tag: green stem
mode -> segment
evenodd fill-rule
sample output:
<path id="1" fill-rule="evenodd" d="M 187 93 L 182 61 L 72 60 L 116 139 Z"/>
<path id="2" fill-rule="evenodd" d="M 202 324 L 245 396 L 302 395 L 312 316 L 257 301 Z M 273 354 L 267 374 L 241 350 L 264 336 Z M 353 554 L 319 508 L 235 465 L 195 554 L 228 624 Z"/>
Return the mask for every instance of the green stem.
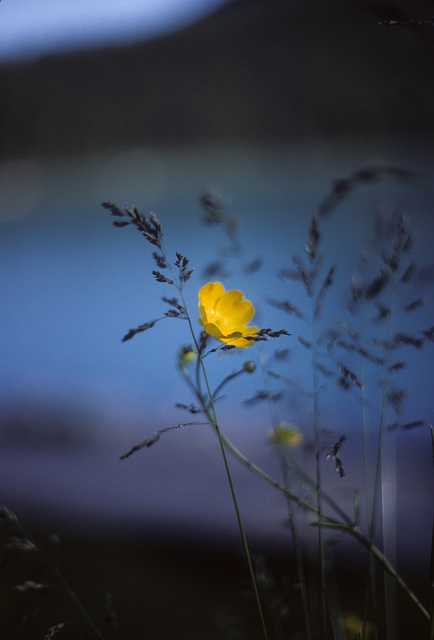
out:
<path id="1" fill-rule="evenodd" d="M 365 537 L 357 526 L 350 528 L 343 526 L 342 530 L 346 531 L 354 536 L 375 558 L 378 562 L 405 592 L 408 596 L 417 606 L 422 614 L 430 621 L 430 615 L 418 598 L 411 590 L 395 569 L 388 559 L 375 544 L 371 542 Z"/>
<path id="2" fill-rule="evenodd" d="M 223 387 L 230 381 L 242 374 L 246 372 L 244 368 L 240 370 L 235 372 L 229 375 L 217 386 L 212 395 L 212 399 L 217 397 L 217 393 L 220 392 Z"/>
<path id="3" fill-rule="evenodd" d="M 388 333 L 386 357 L 384 368 L 384 379 L 382 389 L 378 435 L 377 453 L 375 469 L 375 476 L 373 490 L 371 516 L 369 528 L 369 541 L 371 545 L 369 549 L 368 564 L 367 589 L 370 581 L 373 585 L 373 567 L 371 561 L 372 546 L 374 538 L 379 505 L 384 519 L 384 490 L 382 484 L 382 477 L 384 473 L 384 436 L 387 408 L 387 397 L 389 386 L 390 364 L 391 351 L 390 346 L 392 337 L 393 301 L 392 298 L 391 311 L 390 315 L 391 317 L 388 327 Z M 384 585 L 385 601 L 386 634 L 391 637 L 389 629 L 395 627 L 392 613 L 394 597 L 386 578 Z M 387 534 L 391 534 L 383 524 L 383 529 L 382 533 L 383 541 L 383 550 L 386 551 L 385 546 L 387 546 Z M 378 617 L 376 599 L 372 593 L 372 600 L 375 617 Z M 376 636 L 378 639 L 378 631 L 376 626 Z"/>
<path id="4" fill-rule="evenodd" d="M 294 502 L 285 496 L 292 539 L 300 587 L 301 597 L 306 630 L 307 639 L 312 640 L 312 630 L 309 595 L 301 547 L 299 540 L 296 522 L 294 514 Z M 272 399 L 272 395 L 269 380 L 265 374 L 266 368 L 266 357 L 263 350 L 259 348 L 259 355 L 268 404 L 272 424 L 275 431 L 278 426 L 279 421 L 275 404 Z M 287 453 L 277 439 L 276 446 L 277 455 L 280 465 L 285 488 L 290 491 L 290 481 L 288 457 Z"/>
<path id="5" fill-rule="evenodd" d="M 230 469 L 226 454 L 223 437 L 218 422 L 213 399 L 205 367 L 191 322 L 190 315 L 186 313 L 190 329 L 198 355 L 198 364 L 196 370 L 196 375 L 198 387 L 196 390 L 196 394 L 209 421 L 217 433 L 223 458 L 238 523 L 243 545 L 245 552 L 257 607 L 265 640 L 268 640 L 268 636 L 256 581 L 246 536 L 243 524 Z M 200 389 L 199 362 L 203 374 L 210 403 L 206 402 Z M 186 309 L 185 301 L 182 292 L 182 288 L 178 284 L 178 290 L 182 298 L 184 309 Z M 185 377 L 189 380 L 191 386 L 192 386 L 187 374 L 183 372 Z M 232 374 L 231 378 L 236 376 Z M 211 408 L 212 416 L 210 413 Z"/>
<path id="6" fill-rule="evenodd" d="M 365 373 L 366 363 L 362 357 L 360 363 L 360 379 L 362 383 L 360 392 L 360 396 L 362 411 L 363 436 L 364 454 L 364 478 L 367 513 L 372 513 L 373 506 L 370 501 L 374 501 L 372 485 L 371 479 L 373 476 L 368 448 L 369 439 L 368 434 L 368 425 L 366 387 L 365 380 L 369 379 Z M 375 577 L 375 569 L 372 554 L 368 554 L 368 561 L 364 600 L 364 610 L 362 632 L 362 639 L 366 638 L 366 629 L 370 604 L 372 607 L 374 619 L 378 619 L 377 610 L 376 586 Z M 360 318 L 360 322 L 359 331 L 361 336 L 365 319 L 362 311 Z M 378 640 L 378 625 L 375 625 L 374 630 L 376 640 Z"/>
<path id="7" fill-rule="evenodd" d="M 347 515 L 345 518 L 346 522 L 340 522 L 324 513 L 319 513 L 317 509 L 297 496 L 288 491 L 280 484 L 242 454 L 232 442 L 228 440 L 224 434 L 220 434 L 225 445 L 231 452 L 241 462 L 252 471 L 297 504 L 301 508 L 314 515 L 321 517 L 321 521 L 317 523 L 320 526 L 326 526 L 338 529 L 347 532 L 358 540 L 375 558 L 379 563 L 396 581 L 403 589 L 409 597 L 417 606 L 423 615 L 430 621 L 429 614 L 418 598 L 411 590 L 394 568 L 390 562 L 377 546 L 365 537 L 357 525 L 353 525 Z M 328 502 L 332 505 L 333 501 L 328 497 Z M 321 494 L 324 499 L 326 499 L 326 494 Z"/>
<path id="8" fill-rule="evenodd" d="M 316 327 L 315 319 L 312 320 L 312 343 L 313 347 L 312 360 L 312 366 L 313 376 L 312 380 L 313 390 L 313 416 L 315 455 L 315 471 L 316 483 L 315 487 L 317 508 L 321 520 L 322 507 L 322 503 L 320 455 L 321 448 L 319 438 L 318 409 L 318 391 L 315 341 Z M 325 578 L 325 569 L 324 546 L 322 527 L 318 527 L 318 534 L 319 572 L 321 607 L 322 633 L 326 636 L 327 623 L 326 612 L 327 608 Z"/>
<path id="9" fill-rule="evenodd" d="M 210 415 L 207 407 L 203 407 L 207 414 L 213 427 L 214 427 L 218 436 L 227 476 L 231 492 L 240 532 L 247 560 L 251 580 L 254 592 L 257 607 L 263 632 L 264 638 L 268 640 L 268 636 L 258 590 L 253 568 L 249 549 L 235 491 L 229 465 L 226 454 L 223 437 L 218 424 L 212 395 L 210 389 L 205 367 L 201 356 L 199 356 L 200 359 L 205 382 L 209 396 L 212 415 Z"/>
<path id="10" fill-rule="evenodd" d="M 431 596 L 431 610 L 430 633 L 430 640 L 434 640 L 434 521 L 433 519 L 432 538 L 431 557 L 430 576 L 432 592 Z M 432 451 L 433 469 L 434 467 L 434 430 L 432 424 L 430 424 L 431 439 L 432 447 Z"/>
<path id="11" fill-rule="evenodd" d="M 221 435 L 225 445 L 238 460 L 264 480 L 283 493 L 287 497 L 298 504 L 303 509 L 309 512 L 319 518 L 320 516 L 330 522 L 336 523 L 339 522 L 332 517 L 318 511 L 318 509 L 312 506 L 312 505 L 291 492 L 252 462 L 223 434 Z M 327 496 L 330 506 L 334 506 L 334 501 L 323 493 L 324 500 Z M 345 514 L 345 519 L 347 526 L 351 526 L 351 521 Z"/>

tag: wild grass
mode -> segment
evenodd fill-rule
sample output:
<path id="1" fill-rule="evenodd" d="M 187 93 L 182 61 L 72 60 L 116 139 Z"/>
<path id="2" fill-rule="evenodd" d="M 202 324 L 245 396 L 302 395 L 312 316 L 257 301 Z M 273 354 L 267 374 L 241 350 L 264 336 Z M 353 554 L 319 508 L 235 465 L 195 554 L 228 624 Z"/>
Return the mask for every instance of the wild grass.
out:
<path id="1" fill-rule="evenodd" d="M 397 331 L 397 322 L 406 327 L 406 316 L 412 315 L 424 307 L 426 296 L 412 297 L 411 281 L 418 268 L 414 254 L 415 239 L 405 215 L 379 216 L 374 219 L 370 246 L 361 247 L 360 274 L 352 274 L 347 283 L 347 317 L 335 320 L 333 327 L 322 321 L 322 313 L 340 265 L 328 263 L 321 247 L 324 223 L 353 191 L 386 178 L 409 181 L 414 175 L 395 167 L 375 167 L 356 172 L 347 178 L 336 181 L 311 220 L 303 257 L 294 255 L 290 266 L 281 270 L 282 280 L 299 285 L 308 301 L 308 318 L 299 293 L 293 293 L 297 302 L 284 296 L 269 303 L 290 315 L 293 320 L 302 320 L 306 328 L 297 337 L 311 361 L 312 383 L 307 396 L 312 404 L 310 426 L 313 437 L 314 476 L 310 477 L 300 468 L 285 437 L 276 403 L 289 394 L 300 395 L 300 387 L 286 371 L 284 375 L 271 368 L 262 356 L 266 393 L 257 393 L 256 400 L 268 400 L 274 431 L 285 489 L 296 477 L 304 488 L 313 489 L 316 497 L 313 504 L 318 516 L 317 541 L 306 550 L 301 543 L 306 534 L 300 532 L 289 507 L 289 523 L 299 575 L 301 598 L 304 612 L 306 637 L 343 637 L 343 613 L 338 611 L 330 600 L 329 562 L 326 558 L 323 532 L 324 528 L 337 527 L 355 536 L 367 550 L 364 604 L 359 610 L 359 633 L 361 638 L 398 637 L 398 584 L 414 603 L 417 599 L 396 571 L 397 561 L 398 502 L 397 489 L 399 472 L 396 459 L 396 438 L 389 436 L 393 432 L 428 427 L 428 421 L 422 417 L 404 422 L 399 420 L 408 390 L 400 385 L 399 376 L 405 368 L 409 349 L 422 350 L 433 338 L 433 326 Z M 365 486 L 354 494 L 354 517 L 352 526 L 331 495 L 324 495 L 322 476 L 323 458 L 333 459 L 340 478 L 346 478 L 340 452 L 347 436 L 336 434 L 334 443 L 330 444 L 331 435 L 321 428 L 320 397 L 329 388 L 332 380 L 341 389 L 354 395 L 355 409 L 351 431 L 361 428 L 364 444 Z M 328 520 L 323 508 L 325 501 L 338 513 L 341 523 Z M 267 375 L 282 382 L 285 388 L 277 390 L 267 383 Z M 379 591 L 384 578 L 376 575 L 378 559 L 385 572 L 383 597 Z M 290 359 L 290 350 L 279 354 L 279 360 Z M 364 524 L 361 520 L 360 499 L 364 502 Z M 426 608 L 419 602 L 420 613 L 428 619 Z M 376 446 L 372 447 L 372 432 L 376 433 Z M 313 564 L 314 574 L 308 568 Z"/>
<path id="2" fill-rule="evenodd" d="M 434 433 L 428 415 L 417 415 L 411 420 L 401 419 L 409 391 L 401 382 L 408 361 L 432 345 L 434 325 L 414 328 L 414 318 L 424 307 L 427 297 L 413 294 L 412 280 L 418 273 L 416 242 L 406 215 L 374 216 L 371 243 L 360 248 L 359 268 L 342 273 L 336 291 L 340 264 L 329 260 L 322 247 L 329 219 L 354 192 L 385 179 L 411 180 L 413 175 L 394 167 L 373 167 L 336 181 L 310 220 L 302 253 L 293 255 L 276 276 L 282 291 L 280 299 L 265 297 L 267 306 L 280 310 L 283 328 L 265 327 L 249 334 L 248 321 L 238 305 L 248 305 L 237 292 L 225 318 L 220 318 L 214 299 L 201 298 L 203 328 L 200 332 L 195 311 L 188 308 L 183 289 L 194 285 L 194 271 L 187 257 L 178 251 L 172 259 L 165 250 L 162 224 L 152 212 L 148 218 L 135 209 L 104 202 L 116 228 L 133 226 L 151 246 L 155 267 L 151 275 L 161 285 L 167 312 L 126 331 L 123 340 L 142 339 L 159 321 L 184 322 L 186 337 L 178 353 L 178 370 L 186 384 L 186 401 L 176 405 L 192 418 L 161 428 L 119 456 L 124 460 L 154 446 L 164 434 L 193 426 L 210 427 L 215 432 L 231 495 L 256 610 L 257 638 L 280 639 L 392 640 L 401 637 L 402 606 L 425 638 L 433 640 L 433 551 L 425 563 L 432 568 L 424 589 L 417 593 L 399 567 L 397 531 L 406 524 L 398 509 L 399 485 L 398 434 L 420 431 L 434 450 Z M 231 469 L 240 463 L 282 496 L 285 505 L 289 550 L 294 559 L 295 574 L 277 582 L 264 559 L 251 553 Z M 263 385 L 246 403 L 267 403 L 271 428 L 268 438 L 275 451 L 282 477 L 276 479 L 254 462 L 229 439 L 219 418 L 217 401 L 237 377 L 261 373 Z M 55 583 L 69 599 L 78 616 L 73 619 L 53 616 L 41 638 L 63 637 L 65 627 L 78 624 L 87 629 L 80 637 L 115 637 L 113 627 L 104 633 L 91 619 L 58 570 L 55 563 L 47 557 L 55 582 L 35 578 L 35 569 L 11 586 L 17 593 L 50 591 Z M 235 263 L 240 259 L 242 242 L 238 221 L 227 213 L 223 200 L 210 192 L 201 196 L 204 224 L 223 230 L 227 245 L 223 256 L 201 267 L 207 278 L 225 280 L 229 259 Z M 20 527 L 15 517 L 4 508 L 1 523 L 6 539 L 3 545 L 3 575 L 26 552 L 38 556 L 40 549 Z M 362 484 L 354 491 L 349 505 L 325 478 L 333 465 L 340 483 L 354 472 L 347 464 L 346 447 L 358 440 L 364 443 L 358 457 L 364 472 Z M 241 351 L 247 358 L 235 371 L 228 359 L 228 371 L 212 391 L 208 372 L 217 354 L 224 358 L 227 351 Z M 342 583 L 346 552 L 339 549 L 348 539 L 358 555 L 358 584 Z M 243 637 L 243 622 L 234 613 L 220 629 L 220 639 Z M 294 344 L 309 364 L 310 379 L 302 390 L 293 356 Z M 333 417 L 339 430 L 324 426 L 323 398 L 329 394 L 336 398 Z M 339 395 L 352 405 L 352 421 L 344 430 L 339 415 Z M 263 258 L 251 256 L 242 271 L 253 279 L 262 266 Z M 304 423 L 296 422 L 291 412 L 291 400 L 307 403 Z M 346 302 L 331 319 L 327 306 L 336 307 L 336 298 Z M 29 611 L 26 625 L 39 615 L 36 607 Z M 265 343 L 278 339 L 280 346 L 272 352 Z M 109 619 L 115 620 L 108 602 Z"/>

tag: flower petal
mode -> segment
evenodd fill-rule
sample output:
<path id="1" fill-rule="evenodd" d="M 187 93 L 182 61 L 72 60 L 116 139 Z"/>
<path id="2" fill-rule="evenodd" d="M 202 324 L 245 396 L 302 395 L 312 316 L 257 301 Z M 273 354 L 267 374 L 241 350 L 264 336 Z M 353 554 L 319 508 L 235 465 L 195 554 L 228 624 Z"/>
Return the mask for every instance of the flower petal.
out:
<path id="1" fill-rule="evenodd" d="M 212 323 L 206 324 L 204 329 L 206 333 L 226 344 L 234 346 L 238 348 L 246 348 L 252 346 L 255 342 L 251 340 L 247 340 L 244 336 L 255 336 L 259 330 L 257 326 L 247 327 L 240 327 L 233 330 L 228 334 L 224 334 L 219 327 Z"/>
<path id="2" fill-rule="evenodd" d="M 246 348 L 252 346 L 256 343 L 252 340 L 248 340 L 241 336 L 240 338 L 224 341 L 238 348 Z M 247 327 L 244 329 L 248 329 L 248 331 L 244 331 L 243 334 L 245 336 L 254 336 L 260 330 L 256 327 Z"/>
<path id="3" fill-rule="evenodd" d="M 252 304 L 248 300 L 244 300 L 244 296 L 241 291 L 231 290 L 219 298 L 216 302 L 216 311 L 226 318 L 227 322 L 235 326 L 245 325 L 253 318 L 255 310 Z"/>
<path id="4" fill-rule="evenodd" d="M 199 310 L 202 320 L 199 319 L 200 324 L 204 326 L 207 322 L 207 312 L 214 310 L 214 309 L 219 298 L 224 295 L 224 288 L 222 284 L 218 282 L 214 283 L 210 282 L 199 290 Z"/>
<path id="5" fill-rule="evenodd" d="M 234 331 L 227 335 L 223 333 L 219 327 L 213 323 L 207 323 L 205 326 L 205 332 L 215 338 L 224 342 L 230 343 L 231 341 L 241 337 L 243 335 L 242 331 L 238 330 L 239 331 Z"/>

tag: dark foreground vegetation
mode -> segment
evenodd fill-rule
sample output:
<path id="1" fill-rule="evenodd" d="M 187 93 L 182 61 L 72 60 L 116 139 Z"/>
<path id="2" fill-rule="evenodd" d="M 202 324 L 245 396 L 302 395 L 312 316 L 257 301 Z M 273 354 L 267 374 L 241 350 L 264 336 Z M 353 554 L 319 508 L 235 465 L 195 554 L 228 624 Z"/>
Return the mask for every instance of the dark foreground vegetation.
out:
<path id="1" fill-rule="evenodd" d="M 86 612 L 100 630 L 105 640 L 179 639 L 238 640 L 260 637 L 254 600 L 241 551 L 231 546 L 192 546 L 174 539 L 173 544 L 141 543 L 136 538 L 104 539 L 49 535 L 45 532 L 29 539 L 22 536 L 19 527 L 13 530 L 1 525 L 0 540 L 2 546 L 1 578 L 0 638 L 7 640 L 37 640 L 54 637 L 64 640 L 90 639 L 95 637 L 75 598 L 85 605 Z M 276 550 L 261 550 L 254 558 L 255 570 L 272 638 L 293 638 L 295 630 L 303 624 L 296 566 L 284 549 L 282 556 Z M 339 596 L 343 614 L 362 615 L 366 575 L 353 557 L 334 567 L 330 586 L 335 585 L 334 598 Z M 415 612 L 414 608 L 403 596 L 399 611 L 400 637 L 427 638 L 427 625 Z M 424 588 L 417 580 L 410 585 L 418 592 L 423 592 Z M 69 593 L 59 574 L 58 568 L 74 594 Z M 33 544 L 36 539 L 38 550 L 24 546 Z M 46 635 L 50 628 L 53 635 Z"/>

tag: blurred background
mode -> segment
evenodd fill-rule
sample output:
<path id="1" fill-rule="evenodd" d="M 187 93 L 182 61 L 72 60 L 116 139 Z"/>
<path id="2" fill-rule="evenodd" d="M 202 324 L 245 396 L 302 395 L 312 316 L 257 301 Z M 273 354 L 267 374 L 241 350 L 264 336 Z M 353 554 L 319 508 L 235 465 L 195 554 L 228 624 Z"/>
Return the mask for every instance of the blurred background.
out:
<path id="1" fill-rule="evenodd" d="M 68 570 L 101 609 L 105 593 L 113 591 L 113 605 L 129 638 L 143 638 L 137 626 L 149 624 L 150 637 L 173 637 L 174 622 L 162 620 L 167 587 L 181 574 L 191 578 L 180 604 L 174 596 L 169 605 L 180 637 L 227 637 L 210 629 L 233 596 L 225 593 L 226 576 L 214 554 L 222 553 L 227 567 L 244 577 L 237 526 L 215 435 L 203 425 L 166 433 L 155 446 L 120 462 L 119 456 L 158 430 L 192 418 L 174 404 L 194 401 L 177 370 L 178 349 L 191 342 L 185 323 L 170 318 L 128 342 L 120 342 L 130 328 L 162 316 L 167 307 L 161 298 L 175 293 L 153 279 L 152 249 L 134 229 L 114 229 L 101 201 L 137 206 L 144 215 L 154 211 L 163 224 L 167 253 L 187 255 L 196 271 L 184 290 L 192 318 L 197 317 L 197 290 L 210 280 L 221 280 L 227 288 L 238 288 L 256 305 L 256 325 L 288 330 L 294 335 L 207 360 L 213 387 L 247 360 L 275 363 L 275 350 L 290 350 L 279 370 L 306 391 L 287 394 L 278 405 L 280 419 L 298 425 L 305 435 L 300 455 L 308 466 L 312 456 L 311 359 L 297 335 L 309 334 L 307 325 L 278 304 L 288 299 L 307 315 L 310 309 L 301 284 L 281 277 L 282 271 L 293 268 L 292 255 L 303 256 L 311 218 L 339 180 L 349 179 L 348 196 L 324 222 L 322 244 L 328 262 L 339 264 L 326 324 L 346 319 L 349 287 L 363 248 L 376 249 L 371 232 L 390 216 L 406 213 L 416 238 L 417 275 L 401 304 L 426 296 L 416 314 L 400 317 L 405 331 L 417 334 L 433 325 L 432 302 L 427 295 L 433 281 L 434 110 L 431 71 L 434 43 L 431 1 L 283 0 L 98 1 L 67 4 L 3 0 L 0 7 L 0 214 L 1 270 L 0 499 L 32 530 L 59 532 Z M 432 464 L 427 423 L 432 420 L 432 344 L 409 350 L 400 386 L 410 391 L 399 424 L 421 421 L 421 428 L 392 430 L 397 444 L 399 515 L 412 514 L 400 533 L 402 566 L 416 579 L 425 580 L 431 542 L 432 508 Z M 223 430 L 253 460 L 279 478 L 275 452 L 266 439 L 272 424 L 267 404 L 253 401 L 265 384 L 259 365 L 255 374 L 236 379 L 218 405 Z M 324 462 L 324 482 L 351 509 L 353 490 L 362 483 L 361 418 L 354 419 L 354 397 L 329 382 L 320 405 L 326 444 L 345 434 L 345 485 L 335 472 L 333 461 Z M 284 502 L 279 496 L 233 461 L 232 467 L 252 550 L 280 559 L 287 551 Z M 238 221 L 238 235 L 228 234 L 226 225 L 206 225 L 199 197 L 208 192 L 222 204 L 226 219 Z M 186 611 L 201 592 L 197 582 L 214 585 L 194 624 Z M 142 588 L 155 619 L 135 601 Z M 370 167 L 371 179 L 357 179 L 357 172 Z"/>

